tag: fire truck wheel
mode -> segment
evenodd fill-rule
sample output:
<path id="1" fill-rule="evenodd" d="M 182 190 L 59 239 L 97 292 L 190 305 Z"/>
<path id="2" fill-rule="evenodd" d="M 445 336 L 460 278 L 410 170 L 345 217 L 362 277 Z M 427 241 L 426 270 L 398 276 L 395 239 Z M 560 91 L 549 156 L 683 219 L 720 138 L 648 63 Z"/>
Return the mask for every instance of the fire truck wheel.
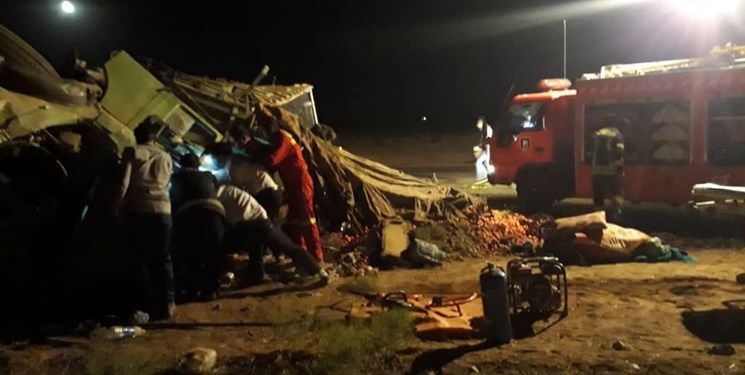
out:
<path id="1" fill-rule="evenodd" d="M 551 180 L 549 171 L 542 168 L 526 168 L 518 173 L 516 180 L 518 200 L 523 209 L 531 213 L 544 211 L 551 207 L 557 199 L 557 192 L 554 184 Z"/>

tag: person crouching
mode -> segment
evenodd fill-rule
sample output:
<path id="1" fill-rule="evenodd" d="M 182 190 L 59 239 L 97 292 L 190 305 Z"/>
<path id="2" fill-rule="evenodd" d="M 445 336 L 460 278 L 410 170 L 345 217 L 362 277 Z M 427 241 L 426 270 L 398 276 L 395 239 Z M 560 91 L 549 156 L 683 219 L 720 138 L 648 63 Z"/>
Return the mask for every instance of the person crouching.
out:
<path id="1" fill-rule="evenodd" d="M 249 283 L 256 284 L 262 282 L 264 277 L 263 258 L 263 250 L 266 245 L 277 255 L 283 254 L 292 259 L 294 265 L 308 277 L 318 277 L 321 284 L 327 284 L 329 275 L 320 266 L 313 256 L 293 241 L 278 227 L 269 219 L 267 213 L 255 199 L 248 193 L 234 186 L 228 185 L 221 185 L 217 191 L 217 198 L 223 205 L 228 225 L 224 242 L 225 253 L 231 253 L 249 250 L 249 262 L 248 266 L 250 276 Z"/>

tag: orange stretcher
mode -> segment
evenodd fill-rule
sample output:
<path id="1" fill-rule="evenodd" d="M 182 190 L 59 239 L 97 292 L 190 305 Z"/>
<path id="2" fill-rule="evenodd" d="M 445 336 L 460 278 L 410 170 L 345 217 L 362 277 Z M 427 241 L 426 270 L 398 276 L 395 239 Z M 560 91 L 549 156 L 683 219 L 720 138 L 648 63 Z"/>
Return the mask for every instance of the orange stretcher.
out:
<path id="1" fill-rule="evenodd" d="M 428 340 L 463 339 L 476 338 L 479 334 L 479 329 L 483 320 L 483 309 L 480 296 L 476 293 L 466 294 L 438 295 L 412 294 L 407 295 L 403 290 L 384 294 L 350 292 L 364 297 L 369 300 L 366 304 L 353 306 L 349 314 L 350 319 L 364 320 L 386 309 L 399 308 L 409 311 L 413 315 L 417 338 Z"/>

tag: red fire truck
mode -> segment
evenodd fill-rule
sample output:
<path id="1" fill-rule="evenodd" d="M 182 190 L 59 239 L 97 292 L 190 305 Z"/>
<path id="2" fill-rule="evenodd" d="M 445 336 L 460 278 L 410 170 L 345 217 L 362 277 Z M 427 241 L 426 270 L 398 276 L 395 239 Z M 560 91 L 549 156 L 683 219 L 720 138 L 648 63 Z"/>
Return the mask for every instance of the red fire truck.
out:
<path id="1" fill-rule="evenodd" d="M 611 125 L 619 129 L 624 136 L 626 147 L 623 185 L 625 198 L 633 202 L 646 201 L 679 204 L 688 202 L 693 184 L 714 180 L 736 185 L 745 185 L 745 47 L 729 46 L 715 48 L 708 57 L 647 63 L 603 66 L 600 73 L 583 75 L 572 90 L 570 81 L 563 79 L 547 79 L 539 82 L 539 92 L 514 96 L 497 125 L 491 143 L 491 161 L 496 169 L 489 179 L 493 183 L 516 183 L 519 201 L 528 208 L 540 209 L 566 197 L 591 197 L 590 156 L 593 150 L 592 134 L 600 128 Z"/>

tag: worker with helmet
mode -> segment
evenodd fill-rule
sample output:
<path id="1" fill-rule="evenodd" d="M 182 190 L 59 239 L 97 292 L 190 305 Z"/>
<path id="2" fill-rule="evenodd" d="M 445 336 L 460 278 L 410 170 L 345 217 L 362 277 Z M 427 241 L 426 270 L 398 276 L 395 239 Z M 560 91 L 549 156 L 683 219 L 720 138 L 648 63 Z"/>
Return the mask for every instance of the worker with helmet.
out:
<path id="1" fill-rule="evenodd" d="M 592 170 L 592 184 L 594 205 L 600 209 L 604 208 L 606 198 L 611 198 L 611 210 L 609 213 L 610 218 L 616 220 L 620 219 L 621 209 L 621 205 L 623 201 L 622 192 L 622 183 L 625 145 L 622 133 L 615 127 L 605 127 L 598 130 L 593 134 Z"/>
<path id="2" fill-rule="evenodd" d="M 323 251 L 314 208 L 314 183 L 303 155 L 301 147 L 291 134 L 279 128 L 275 115 L 269 107 L 260 105 L 256 112 L 256 118 L 258 126 L 268 133 L 266 140 L 256 138 L 246 129 L 235 127 L 231 128 L 231 136 L 246 152 L 264 165 L 269 171 L 278 173 L 284 186 L 289 210 L 286 223 L 284 228 L 289 237 L 311 254 L 318 262 L 323 262 Z"/>

